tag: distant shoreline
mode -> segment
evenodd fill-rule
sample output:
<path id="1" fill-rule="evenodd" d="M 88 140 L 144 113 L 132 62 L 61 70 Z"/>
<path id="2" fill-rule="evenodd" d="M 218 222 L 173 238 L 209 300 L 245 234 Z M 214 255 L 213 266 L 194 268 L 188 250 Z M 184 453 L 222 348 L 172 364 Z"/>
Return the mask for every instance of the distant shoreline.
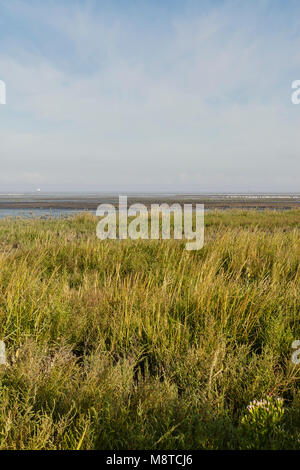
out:
<path id="1" fill-rule="evenodd" d="M 139 202 L 144 204 L 148 207 L 152 204 L 161 204 L 165 202 L 169 204 L 177 203 L 182 204 L 204 204 L 206 209 L 219 209 L 223 210 L 228 209 L 267 209 L 286 210 L 300 208 L 300 195 L 291 196 L 279 195 L 281 196 L 259 195 L 193 195 L 189 194 L 185 195 L 136 195 L 128 195 L 128 205 Z M 64 195 L 56 196 L 39 194 L 38 196 L 34 195 L 11 196 L 0 195 L 0 210 L 18 209 L 19 210 L 32 210 L 36 209 L 47 210 L 60 210 L 95 211 L 100 204 L 113 204 L 116 208 L 118 205 L 118 195 L 95 195 L 91 196 L 83 195 Z"/>

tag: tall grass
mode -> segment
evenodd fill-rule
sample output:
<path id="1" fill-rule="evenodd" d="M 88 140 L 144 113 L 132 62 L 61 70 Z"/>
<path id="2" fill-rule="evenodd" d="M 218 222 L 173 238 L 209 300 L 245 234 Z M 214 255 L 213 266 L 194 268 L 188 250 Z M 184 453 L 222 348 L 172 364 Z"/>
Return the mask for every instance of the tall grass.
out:
<path id="1" fill-rule="evenodd" d="M 280 212 L 230 211 L 209 213 L 206 217 L 205 247 L 199 251 L 187 252 L 183 241 L 159 241 L 98 240 L 96 236 L 96 218 L 90 215 L 81 215 L 64 219 L 5 219 L 0 221 L 0 340 L 5 340 L 9 364 L 0 369 L 0 449 L 238 449 L 253 447 L 254 421 L 245 419 L 248 404 L 253 400 L 268 397 L 284 398 L 284 413 L 281 421 L 263 438 L 255 443 L 256 448 L 300 448 L 300 368 L 291 361 L 291 343 L 300 337 L 300 254 L 299 228 L 300 210 Z M 245 421 L 252 424 L 245 428 Z"/>

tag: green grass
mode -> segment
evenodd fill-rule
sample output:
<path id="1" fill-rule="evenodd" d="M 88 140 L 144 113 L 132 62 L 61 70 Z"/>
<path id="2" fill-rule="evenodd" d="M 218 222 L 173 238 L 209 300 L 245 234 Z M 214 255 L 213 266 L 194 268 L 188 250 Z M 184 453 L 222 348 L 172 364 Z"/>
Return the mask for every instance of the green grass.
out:
<path id="1" fill-rule="evenodd" d="M 0 449 L 199 449 L 300 448 L 300 366 L 293 365 L 291 343 L 300 337 L 300 250 L 299 228 L 300 210 L 278 212 L 237 211 L 211 212 L 206 216 L 205 245 L 201 251 L 187 252 L 184 241 L 163 241 L 98 240 L 96 236 L 97 219 L 89 214 L 66 219 L 33 220 L 5 219 L 0 221 L 0 340 L 5 340 L 9 365 L 0 370 Z M 266 417 L 248 415 L 247 405 L 253 400 L 284 398 L 283 411 Z"/>

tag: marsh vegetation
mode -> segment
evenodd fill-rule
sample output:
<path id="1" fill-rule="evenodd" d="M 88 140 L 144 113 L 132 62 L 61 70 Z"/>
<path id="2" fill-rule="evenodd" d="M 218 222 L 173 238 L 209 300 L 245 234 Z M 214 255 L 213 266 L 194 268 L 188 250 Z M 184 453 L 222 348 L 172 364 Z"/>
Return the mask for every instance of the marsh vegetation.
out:
<path id="1" fill-rule="evenodd" d="M 255 448 L 300 448 L 300 368 L 291 361 L 291 343 L 300 337 L 300 250 L 299 229 L 300 211 L 231 211 L 208 213 L 205 220 L 205 247 L 200 251 L 186 252 L 184 241 L 167 240 L 145 241 L 116 240 L 99 241 L 96 236 L 97 219 L 89 214 L 60 219 L 4 219 L 0 221 L 0 339 L 6 343 L 8 364 L 0 370 L 0 449 L 230 449 Z M 265 421 L 249 417 L 248 404 L 254 400 L 276 400 Z M 277 397 L 283 398 L 277 411 Z"/>

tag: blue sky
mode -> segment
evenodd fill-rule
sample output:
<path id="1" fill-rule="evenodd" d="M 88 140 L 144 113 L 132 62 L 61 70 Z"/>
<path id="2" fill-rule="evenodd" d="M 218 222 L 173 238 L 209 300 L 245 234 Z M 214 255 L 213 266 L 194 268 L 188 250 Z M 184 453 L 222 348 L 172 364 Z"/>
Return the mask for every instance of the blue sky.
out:
<path id="1" fill-rule="evenodd" d="M 0 190 L 30 190 L 40 186 L 44 190 L 91 190 L 133 188 L 207 191 L 299 191 L 300 160 L 298 139 L 300 120 L 300 107 L 291 104 L 291 82 L 300 78 L 300 5 L 298 1 L 268 0 L 255 1 L 128 0 L 66 1 L 0 0 L 0 79 L 5 81 L 7 89 L 7 105 L 0 105 Z"/>

